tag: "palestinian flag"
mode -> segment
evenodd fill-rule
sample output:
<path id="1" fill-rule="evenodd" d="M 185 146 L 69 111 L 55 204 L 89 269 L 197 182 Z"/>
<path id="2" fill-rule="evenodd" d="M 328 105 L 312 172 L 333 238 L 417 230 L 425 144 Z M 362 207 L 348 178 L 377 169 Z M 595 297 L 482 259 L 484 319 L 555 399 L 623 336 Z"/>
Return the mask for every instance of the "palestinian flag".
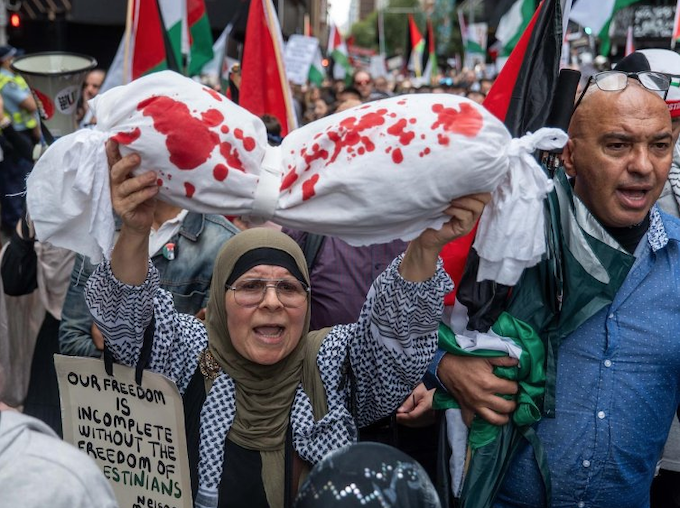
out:
<path id="1" fill-rule="evenodd" d="M 676 6 L 674 21 L 673 30 L 671 38 L 671 49 L 675 49 L 676 44 L 680 39 L 680 0 L 678 0 Z"/>
<path id="2" fill-rule="evenodd" d="M 352 73 L 352 69 L 349 60 L 347 46 L 335 24 L 330 24 L 329 39 L 327 49 L 327 54 L 333 61 L 333 79 L 340 80 L 346 80 L 350 78 Z"/>
<path id="3" fill-rule="evenodd" d="M 239 92 L 239 104 L 259 118 L 266 113 L 275 117 L 280 121 L 283 136 L 298 126 L 293 108 L 292 96 L 285 70 L 283 55 L 283 41 L 277 15 L 271 0 L 252 0 L 250 4 L 246 29 L 246 34 L 241 65 L 241 86 Z"/>
<path id="4" fill-rule="evenodd" d="M 584 27 L 589 27 L 593 33 L 597 35 L 600 41 L 600 55 L 608 56 L 611 48 L 610 33 L 610 26 L 616 12 L 639 1 L 640 0 L 607 0 L 589 1 L 581 0 L 575 4 L 570 13 L 570 20 L 575 22 Z"/>
<path id="5" fill-rule="evenodd" d="M 128 61 L 122 63 L 127 75 L 122 77 L 124 84 L 141 76 L 168 68 L 164 31 L 166 27 L 162 26 L 158 5 L 155 1 L 141 0 L 131 0 L 133 4 L 132 9 L 132 17 L 127 46 Z"/>
<path id="6" fill-rule="evenodd" d="M 502 46 L 501 56 L 509 56 L 521 37 L 532 18 L 535 11 L 535 0 L 516 0 L 509 10 L 500 20 L 495 36 Z"/>
<path id="7" fill-rule="evenodd" d="M 309 82 L 317 86 L 317 87 L 321 87 L 324 80 L 326 76 L 325 70 L 323 66 L 322 59 L 322 55 L 320 50 L 317 46 L 316 54 L 311 66 L 310 67 L 308 78 Z"/>
<path id="8" fill-rule="evenodd" d="M 188 48 L 188 39 L 186 27 L 186 4 L 185 0 L 158 0 L 158 4 L 163 23 L 172 51 L 171 63 L 169 61 L 169 67 L 178 70 L 183 69 L 183 55 L 187 54 Z"/>
<path id="9" fill-rule="evenodd" d="M 431 20 L 428 16 L 426 34 L 427 42 L 427 52 L 423 52 L 423 60 L 422 64 L 423 72 L 423 78 L 426 84 L 431 84 L 437 73 L 437 59 L 436 55 L 434 33 Z"/>
<path id="10" fill-rule="evenodd" d="M 416 77 L 421 78 L 423 69 L 422 66 L 422 60 L 425 47 L 425 42 L 415 22 L 412 14 L 408 14 L 407 45 L 406 44 L 407 52 L 405 60 L 407 63 L 407 69 L 413 72 Z"/>
<path id="11" fill-rule="evenodd" d="M 189 49 L 187 63 L 187 75 L 192 76 L 200 74 L 201 70 L 205 64 L 212 60 L 213 56 L 213 41 L 211 27 L 207 15 L 204 0 L 186 0 L 186 11 L 187 17 Z"/>

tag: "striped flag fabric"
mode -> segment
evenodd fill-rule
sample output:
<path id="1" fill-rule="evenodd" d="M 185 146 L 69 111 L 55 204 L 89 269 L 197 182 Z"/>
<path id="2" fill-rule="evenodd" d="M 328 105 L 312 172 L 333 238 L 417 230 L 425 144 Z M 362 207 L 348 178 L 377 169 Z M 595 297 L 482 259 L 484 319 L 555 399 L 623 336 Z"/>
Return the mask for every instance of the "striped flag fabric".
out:
<path id="1" fill-rule="evenodd" d="M 509 56 L 530 22 L 535 10 L 535 4 L 534 0 L 516 0 L 508 11 L 500 20 L 495 34 L 497 39 L 501 43 L 502 47 L 501 56 Z"/>
<path id="2" fill-rule="evenodd" d="M 142 76 L 154 72 L 167 69 L 168 67 L 164 35 L 165 28 L 161 23 L 160 13 L 156 2 L 140 0 L 130 0 L 132 4 L 132 20 L 127 50 L 128 61 L 123 63 L 124 71 L 123 84 Z"/>
<path id="3" fill-rule="evenodd" d="M 351 75 L 351 66 L 349 61 L 347 45 L 342 37 L 335 24 L 331 23 L 329 33 L 329 39 L 327 47 L 327 55 L 334 61 L 333 70 L 333 79 L 339 80 L 348 79 Z"/>
<path id="4" fill-rule="evenodd" d="M 572 7 L 570 15 L 570 19 L 575 22 L 584 27 L 589 27 L 593 33 L 597 35 L 600 41 L 600 49 L 599 51 L 601 55 L 608 56 L 611 48 L 611 44 L 609 32 L 611 23 L 614 16 L 618 11 L 633 4 L 640 0 L 609 0 L 587 1 L 581 0 Z"/>
<path id="5" fill-rule="evenodd" d="M 198 75 L 205 64 L 212 60 L 213 56 L 213 39 L 210 25 L 205 6 L 204 0 L 186 0 L 186 9 L 189 49 L 188 47 L 187 70 L 186 75 L 191 76 Z"/>
<path id="6" fill-rule="evenodd" d="M 308 78 L 309 82 L 317 86 L 317 87 L 321 87 L 326 76 L 325 70 L 323 66 L 322 60 L 322 55 L 320 50 L 317 46 L 315 57 L 310 68 Z"/>
<path id="7" fill-rule="evenodd" d="M 434 30 L 433 29 L 431 20 L 428 16 L 426 34 L 427 44 L 427 50 L 423 55 L 423 62 L 422 66 L 423 70 L 423 80 L 430 85 L 432 81 L 436 76 L 437 72 L 437 60 L 435 48 Z"/>
<path id="8" fill-rule="evenodd" d="M 189 45 L 186 21 L 187 17 L 186 10 L 187 5 L 185 0 L 158 0 L 158 4 L 163 22 L 172 50 L 177 69 L 181 69 L 183 62 L 183 55 L 187 55 Z"/>
<path id="9" fill-rule="evenodd" d="M 408 27 L 407 34 L 408 38 L 407 51 L 408 52 L 406 60 L 408 69 L 412 71 L 416 77 L 420 78 L 422 75 L 422 62 L 425 45 L 425 41 L 422 36 L 416 24 L 412 14 L 408 14 Z"/>
<path id="10" fill-rule="evenodd" d="M 253 114 L 260 117 L 266 113 L 277 118 L 281 125 L 281 133 L 283 137 L 298 126 L 293 107 L 292 95 L 285 70 L 283 41 L 277 15 L 271 0 L 251 0 L 246 27 L 246 34 L 241 65 L 241 84 L 239 92 L 239 104 Z"/>
<path id="11" fill-rule="evenodd" d="M 672 37 L 671 38 L 671 49 L 675 49 L 676 44 L 680 39 L 680 0 L 678 0 L 676 5 L 674 21 Z"/>
<path id="12" fill-rule="evenodd" d="M 624 56 L 627 56 L 631 54 L 635 51 L 633 31 L 633 27 L 629 26 L 627 30 L 627 36 Z"/>

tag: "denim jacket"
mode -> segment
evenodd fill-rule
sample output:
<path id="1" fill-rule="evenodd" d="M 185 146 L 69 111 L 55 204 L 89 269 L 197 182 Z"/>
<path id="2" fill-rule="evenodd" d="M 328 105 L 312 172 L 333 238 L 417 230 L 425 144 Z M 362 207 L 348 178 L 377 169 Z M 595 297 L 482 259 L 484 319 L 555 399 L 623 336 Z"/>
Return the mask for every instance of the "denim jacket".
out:
<path id="1" fill-rule="evenodd" d="M 224 217 L 217 215 L 206 215 L 190 212 L 186 216 L 179 231 L 171 240 L 175 245 L 174 251 L 175 259 L 169 260 L 160 252 L 152 257 L 152 261 L 161 274 L 161 287 L 172 293 L 177 311 L 194 315 L 207 304 L 214 261 L 224 242 L 240 231 Z M 85 302 L 84 288 L 95 267 L 88 259 L 79 254 L 76 259 L 63 309 L 59 333 L 60 350 L 62 354 L 77 356 L 100 356 L 101 351 L 96 348 L 92 340 L 90 332 L 93 320 Z"/>

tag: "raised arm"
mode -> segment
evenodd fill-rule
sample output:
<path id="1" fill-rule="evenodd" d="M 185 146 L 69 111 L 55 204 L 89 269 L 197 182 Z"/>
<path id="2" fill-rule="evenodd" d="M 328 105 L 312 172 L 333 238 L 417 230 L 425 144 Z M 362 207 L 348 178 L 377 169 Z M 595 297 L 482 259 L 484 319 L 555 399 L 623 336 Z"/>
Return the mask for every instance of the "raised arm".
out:
<path id="1" fill-rule="evenodd" d="M 122 220 L 120 235 L 114 247 L 111 258 L 111 268 L 114 275 L 121 283 L 132 285 L 140 285 L 146 280 L 148 269 L 148 254 L 149 234 L 154 221 L 155 199 L 159 189 L 156 183 L 156 173 L 149 171 L 134 177 L 131 172 L 141 163 L 138 154 L 131 154 L 121 158 L 117 143 L 109 141 L 106 146 L 107 156 L 109 161 L 110 173 L 111 196 L 113 208 Z"/>
<path id="2" fill-rule="evenodd" d="M 443 296 L 452 289 L 452 284 L 437 255 L 445 244 L 469 231 L 477 220 L 490 196 L 481 195 L 468 197 L 452 202 L 447 212 L 452 219 L 439 230 L 428 230 L 410 244 L 404 256 L 396 260 L 379 276 L 370 289 L 357 324 L 333 327 L 320 352 L 321 360 L 345 362 L 337 353 L 345 345 L 354 376 L 356 418 L 361 427 L 393 412 L 420 380 L 436 348 L 438 327 L 443 309 Z"/>

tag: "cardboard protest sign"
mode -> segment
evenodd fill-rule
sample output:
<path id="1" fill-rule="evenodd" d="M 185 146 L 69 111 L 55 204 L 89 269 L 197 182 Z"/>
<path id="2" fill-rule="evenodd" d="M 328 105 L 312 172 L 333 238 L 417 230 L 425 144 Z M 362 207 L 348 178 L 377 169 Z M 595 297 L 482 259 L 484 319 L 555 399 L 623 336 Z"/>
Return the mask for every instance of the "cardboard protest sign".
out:
<path id="1" fill-rule="evenodd" d="M 284 58 L 286 70 L 286 75 L 291 82 L 300 85 L 306 84 L 310 69 L 318 48 L 319 42 L 317 38 L 295 34 L 290 36 L 286 44 Z"/>
<path id="2" fill-rule="evenodd" d="M 96 461 L 111 483 L 121 508 L 161 507 L 189 508 L 193 506 L 190 482 L 182 399 L 175 384 L 164 376 L 148 371 L 143 372 L 142 385 L 135 383 L 135 369 L 115 364 L 112 377 L 106 374 L 103 360 L 55 355 L 55 362 L 59 385 L 64 438 Z"/>

